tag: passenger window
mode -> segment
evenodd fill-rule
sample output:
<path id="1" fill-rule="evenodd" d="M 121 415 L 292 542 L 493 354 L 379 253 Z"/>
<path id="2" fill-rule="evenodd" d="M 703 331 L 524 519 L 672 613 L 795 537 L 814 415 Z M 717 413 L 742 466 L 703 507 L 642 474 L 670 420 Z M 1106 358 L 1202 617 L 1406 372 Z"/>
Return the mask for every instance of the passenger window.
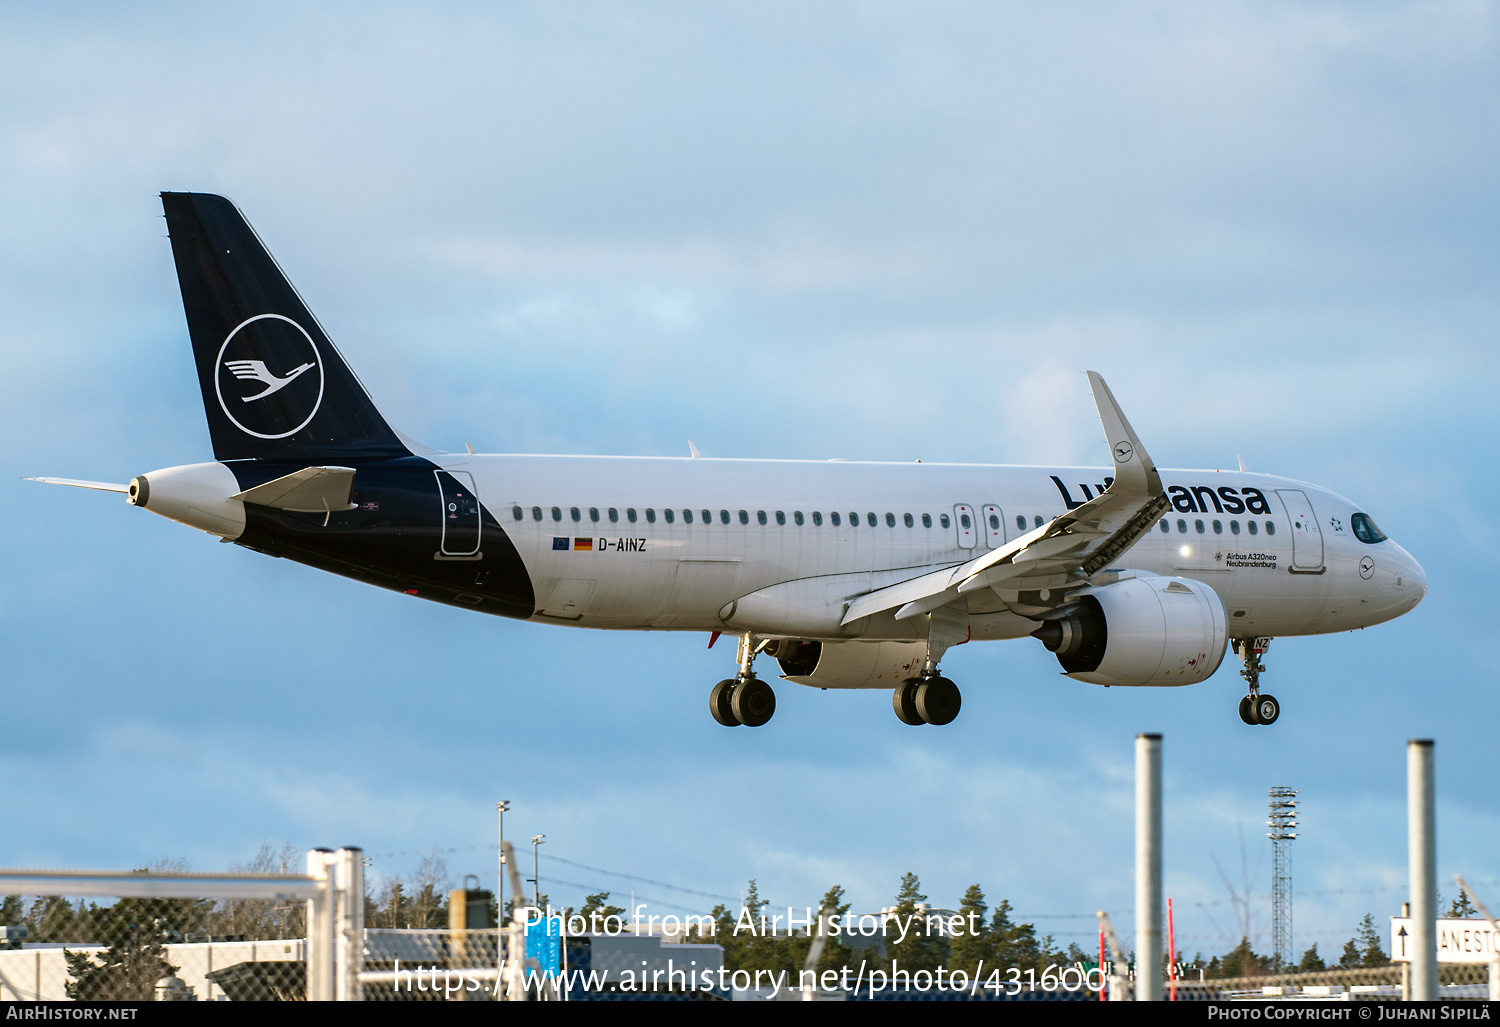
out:
<path id="1" fill-rule="evenodd" d="M 962 514 L 960 517 L 960 523 L 962 527 L 966 529 L 971 527 L 970 518 L 968 514 Z"/>
<path id="2" fill-rule="evenodd" d="M 991 514 L 988 519 L 990 528 L 996 530 L 1000 528 L 999 519 L 997 515 Z"/>
<path id="3" fill-rule="evenodd" d="M 1194 521 L 1197 534 L 1205 534 L 1205 526 L 1203 521 L 1200 519 Z"/>
<path id="4" fill-rule="evenodd" d="M 849 522 L 851 526 L 859 526 L 859 516 L 857 512 L 851 512 L 849 515 Z"/>
<path id="5" fill-rule="evenodd" d="M 1039 528 L 1043 526 L 1044 521 L 1042 516 L 1038 515 L 1034 517 L 1034 527 Z"/>
<path id="6" fill-rule="evenodd" d="M 1237 520 L 1230 520 L 1230 530 L 1232 535 L 1239 535 L 1241 530 Z"/>
<path id="7" fill-rule="evenodd" d="M 743 525 L 748 525 L 749 521 L 749 517 L 748 512 L 744 510 L 740 510 L 738 513 L 739 522 Z"/>
<path id="8" fill-rule="evenodd" d="M 1252 520 L 1247 522 L 1247 527 L 1250 535 L 1255 535 L 1258 533 L 1258 523 Z"/>
<path id="9" fill-rule="evenodd" d="M 557 522 L 560 522 L 562 518 L 562 514 L 559 507 L 551 507 L 551 513 L 552 519 Z"/>
<path id="10" fill-rule="evenodd" d="M 637 511 L 633 508 L 627 508 L 626 513 L 627 520 L 631 523 L 636 523 L 637 519 Z"/>
<path id="11" fill-rule="evenodd" d="M 513 509 L 513 516 L 515 520 L 519 521 L 523 519 L 524 515 L 523 509 L 519 506 L 515 506 Z"/>
<path id="12" fill-rule="evenodd" d="M 664 520 L 669 524 L 674 523 L 675 518 L 674 511 L 670 508 L 666 508 L 663 512 Z M 648 510 L 648 520 L 651 520 L 651 511 Z"/>
<path id="13" fill-rule="evenodd" d="M 767 515 L 765 511 L 761 510 L 757 512 L 757 520 L 760 525 L 767 525 Z"/>
<path id="14" fill-rule="evenodd" d="M 591 508 L 589 510 L 589 515 L 591 522 L 597 523 L 600 519 L 600 513 L 598 508 Z"/>
<path id="15" fill-rule="evenodd" d="M 887 511 L 885 518 L 887 526 L 893 528 L 895 525 L 895 517 L 893 513 Z"/>
<path id="16" fill-rule="evenodd" d="M 832 526 L 840 526 L 841 522 L 841 515 L 836 511 L 830 513 L 830 519 Z"/>
<path id="17" fill-rule="evenodd" d="M 656 514 L 653 508 L 647 508 L 645 512 L 646 519 L 648 523 L 655 523 L 656 518 Z"/>
<path id="18" fill-rule="evenodd" d="M 778 525 L 783 526 L 786 524 L 786 517 L 784 512 L 778 510 L 775 514 L 775 518 Z"/>
<path id="19" fill-rule="evenodd" d="M 608 518 L 611 523 L 618 523 L 618 512 L 616 508 L 608 508 Z"/>
<path id="20" fill-rule="evenodd" d="M 924 528 L 931 528 L 932 524 L 931 514 L 923 513 L 921 517 Z"/>
<path id="21" fill-rule="evenodd" d="M 1215 534 L 1222 534 L 1223 528 L 1221 521 L 1216 519 L 1212 521 L 1212 528 Z"/>
<path id="22" fill-rule="evenodd" d="M 729 511 L 720 509 L 720 519 L 722 524 L 727 525 L 731 523 L 731 517 Z"/>
<path id="23" fill-rule="evenodd" d="M 812 515 L 812 521 L 815 526 L 822 526 L 822 516 L 820 511 L 814 511 Z"/>
<path id="24" fill-rule="evenodd" d="M 803 526 L 804 522 L 804 515 L 800 510 L 793 513 L 794 521 L 797 526 Z"/>
<path id="25" fill-rule="evenodd" d="M 574 507 L 570 509 L 570 514 L 572 521 L 576 523 L 581 521 L 581 514 L 579 508 Z"/>
<path id="26" fill-rule="evenodd" d="M 1351 515 L 1351 528 L 1356 537 L 1362 542 L 1368 544 L 1374 544 L 1385 541 L 1387 537 L 1366 513 L 1358 512 Z"/>
<path id="27" fill-rule="evenodd" d="M 712 523 L 712 519 L 711 510 L 705 509 L 701 511 L 702 524 L 707 525 Z"/>
<path id="28" fill-rule="evenodd" d="M 950 527 L 950 519 L 948 514 L 943 513 L 939 515 L 939 521 L 940 527 L 946 529 Z"/>
<path id="29" fill-rule="evenodd" d="M 1168 533 L 1170 530 L 1169 522 L 1165 519 L 1160 520 L 1160 528 L 1163 533 Z"/>
<path id="30" fill-rule="evenodd" d="M 910 528 L 914 527 L 914 521 L 913 516 L 909 513 L 905 513 L 903 516 L 903 521 L 906 527 Z"/>
<path id="31" fill-rule="evenodd" d="M 877 515 L 873 512 L 867 512 L 867 522 L 870 527 L 874 527 L 877 525 L 878 521 Z"/>
<path id="32" fill-rule="evenodd" d="M 682 514 L 683 520 L 685 524 L 689 524 L 693 523 L 693 511 L 690 509 L 683 509 Z"/>
<path id="33" fill-rule="evenodd" d="M 1269 520 L 1265 522 L 1265 530 L 1267 535 L 1274 535 L 1276 531 L 1274 522 Z"/>
<path id="34" fill-rule="evenodd" d="M 1016 517 L 1017 528 L 1024 531 L 1026 527 L 1026 520 L 1023 514 Z"/>
<path id="35" fill-rule="evenodd" d="M 541 521 L 543 516 L 541 507 L 533 507 L 532 510 L 534 521 Z"/>
<path id="36" fill-rule="evenodd" d="M 1178 533 L 1187 533 L 1187 525 L 1185 519 L 1177 519 L 1177 529 Z"/>

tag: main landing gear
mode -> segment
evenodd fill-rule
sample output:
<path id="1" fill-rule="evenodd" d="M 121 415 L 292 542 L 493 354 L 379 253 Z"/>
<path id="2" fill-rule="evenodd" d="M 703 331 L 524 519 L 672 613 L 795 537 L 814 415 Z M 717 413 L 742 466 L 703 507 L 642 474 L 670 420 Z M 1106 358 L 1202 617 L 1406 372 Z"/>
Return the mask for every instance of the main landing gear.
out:
<path id="1" fill-rule="evenodd" d="M 957 686 L 949 679 L 933 674 L 929 676 L 907 679 L 893 691 L 893 705 L 897 718 L 907 725 L 929 724 L 946 725 L 955 719 L 961 709 L 961 695 Z"/>
<path id="2" fill-rule="evenodd" d="M 1252 640 L 1239 639 L 1233 640 L 1233 646 L 1245 664 L 1240 674 L 1248 683 L 1249 693 L 1239 701 L 1239 717 L 1246 725 L 1270 725 L 1278 719 L 1280 710 L 1279 703 L 1274 696 L 1259 692 L 1259 676 L 1265 669 L 1259 658 L 1268 648 L 1271 638 L 1259 637 Z"/>
<path id="3" fill-rule="evenodd" d="M 893 691 L 893 707 L 898 720 L 907 725 L 946 725 L 956 718 L 961 708 L 961 694 L 955 683 L 939 674 L 937 664 L 949 647 L 967 640 L 969 632 L 967 603 L 962 601 L 934 610 L 929 616 L 928 647 L 921 673 L 916 677 L 906 679 Z"/>
<path id="4" fill-rule="evenodd" d="M 711 689 L 709 700 L 710 711 L 715 720 L 723 726 L 738 726 L 759 727 L 767 723 L 774 715 L 776 703 L 773 689 L 753 674 L 753 659 L 767 644 L 766 640 L 757 641 L 748 634 L 739 639 L 739 671 L 734 678 L 721 681 Z"/>

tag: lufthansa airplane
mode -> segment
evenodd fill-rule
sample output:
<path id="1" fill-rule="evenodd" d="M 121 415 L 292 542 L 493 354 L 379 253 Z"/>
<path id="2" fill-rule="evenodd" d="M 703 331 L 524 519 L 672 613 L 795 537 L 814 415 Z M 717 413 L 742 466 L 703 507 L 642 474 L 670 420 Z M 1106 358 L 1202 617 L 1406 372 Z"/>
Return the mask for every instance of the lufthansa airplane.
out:
<path id="1" fill-rule="evenodd" d="M 125 493 L 131 504 L 251 549 L 431 601 L 497 615 L 590 628 L 696 631 L 738 636 L 737 673 L 710 690 L 709 711 L 721 725 L 760 726 L 772 718 L 776 695 L 753 668 L 758 655 L 772 657 L 788 682 L 819 688 L 890 689 L 896 716 L 906 724 L 947 724 L 960 712 L 960 690 L 938 670 L 946 650 L 967 641 L 1035 637 L 1078 680 L 1108 686 L 1175 686 L 1203 682 L 1232 650 L 1249 686 L 1238 713 L 1247 725 L 1275 723 L 1280 704 L 1260 688 L 1261 656 L 1272 637 L 1340 632 L 1391 620 L 1416 606 L 1427 584 L 1420 565 L 1348 498 L 1304 482 L 1245 471 L 1158 470 L 1099 374 L 1088 375 L 1114 464 L 1109 468 L 704 459 L 628 458 L 444 453 L 419 445 L 390 426 L 236 206 L 215 194 L 163 193 L 163 203 L 216 460 L 148 472 L 123 485 L 45 478 L 36 480 Z"/>

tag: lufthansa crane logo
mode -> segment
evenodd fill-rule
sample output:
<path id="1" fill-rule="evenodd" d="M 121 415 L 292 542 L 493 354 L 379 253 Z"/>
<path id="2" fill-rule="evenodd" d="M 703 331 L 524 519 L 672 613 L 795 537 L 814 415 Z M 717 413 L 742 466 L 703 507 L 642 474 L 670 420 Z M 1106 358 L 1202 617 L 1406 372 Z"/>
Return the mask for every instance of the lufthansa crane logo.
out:
<path id="1" fill-rule="evenodd" d="M 1115 444 L 1113 451 L 1116 461 L 1122 464 L 1129 461 L 1133 454 L 1133 446 L 1127 441 L 1122 441 Z"/>
<path id="2" fill-rule="evenodd" d="M 216 360 L 216 391 L 221 409 L 236 427 L 248 434 L 261 439 L 281 439 L 294 435 L 310 423 L 322 403 L 324 378 L 319 351 L 307 331 L 293 319 L 279 314 L 261 314 L 247 319 L 234 328 L 225 339 Z"/>

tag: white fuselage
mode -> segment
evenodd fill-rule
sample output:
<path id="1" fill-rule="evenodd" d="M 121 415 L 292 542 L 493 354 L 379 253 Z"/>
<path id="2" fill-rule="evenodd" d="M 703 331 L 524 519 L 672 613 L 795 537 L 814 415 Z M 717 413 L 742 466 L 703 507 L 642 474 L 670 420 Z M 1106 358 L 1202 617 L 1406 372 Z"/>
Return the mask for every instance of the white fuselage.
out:
<path id="1" fill-rule="evenodd" d="M 538 618 L 594 628 L 745 631 L 793 637 L 915 639 L 926 629 L 917 622 L 876 616 L 850 630 L 837 625 L 846 598 L 943 566 L 963 562 L 1035 528 L 1103 489 L 1106 469 L 930 464 L 448 454 L 429 457 L 451 474 L 470 476 L 477 495 L 516 545 L 535 587 Z M 1352 532 L 1349 519 L 1359 508 L 1335 493 L 1291 479 L 1239 472 L 1161 471 L 1162 482 L 1176 506 L 1113 566 L 1203 581 L 1222 599 L 1231 638 L 1313 634 L 1356 629 L 1389 620 L 1411 609 L 1425 595 L 1426 579 L 1418 563 L 1394 541 L 1362 542 Z M 986 590 L 969 597 L 971 638 L 1007 638 L 1029 634 L 1037 623 L 1009 612 L 998 596 Z"/>

